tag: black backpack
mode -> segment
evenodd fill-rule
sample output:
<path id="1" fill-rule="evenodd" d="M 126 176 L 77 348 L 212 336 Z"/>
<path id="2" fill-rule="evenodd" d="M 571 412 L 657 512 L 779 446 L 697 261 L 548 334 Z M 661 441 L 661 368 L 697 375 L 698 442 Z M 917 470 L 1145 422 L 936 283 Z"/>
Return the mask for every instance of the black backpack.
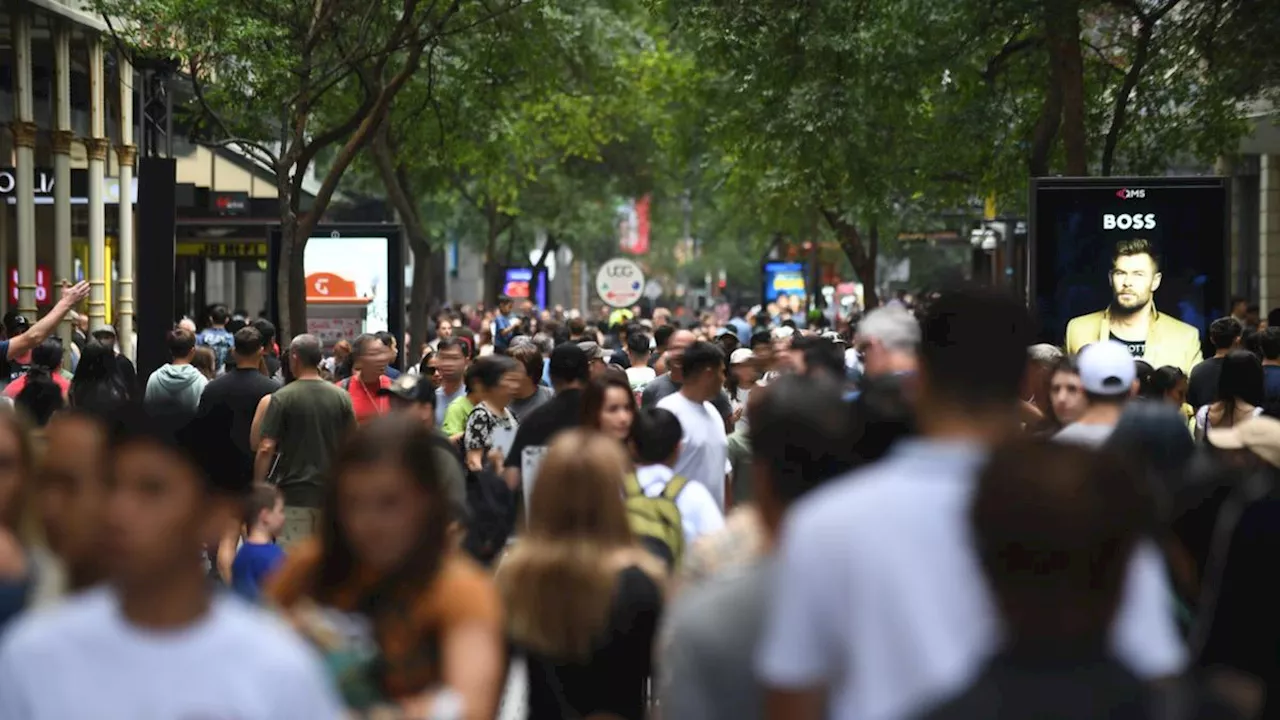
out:
<path id="1" fill-rule="evenodd" d="M 517 507 L 516 497 L 503 478 L 494 472 L 487 470 L 473 471 L 468 469 L 466 477 L 466 498 L 469 517 L 463 548 L 483 565 L 489 566 L 503 551 L 516 523 Z"/>

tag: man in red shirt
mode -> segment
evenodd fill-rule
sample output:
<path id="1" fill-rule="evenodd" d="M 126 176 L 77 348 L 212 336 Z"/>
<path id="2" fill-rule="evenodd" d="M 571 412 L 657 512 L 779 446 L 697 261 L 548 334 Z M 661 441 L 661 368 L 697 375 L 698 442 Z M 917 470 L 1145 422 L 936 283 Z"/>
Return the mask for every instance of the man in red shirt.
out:
<path id="1" fill-rule="evenodd" d="M 389 398 L 381 391 L 390 387 L 392 381 L 384 374 L 392 353 L 373 334 L 361 334 L 352 342 L 353 368 L 353 376 L 339 382 L 339 386 L 348 391 L 358 423 L 390 411 Z"/>

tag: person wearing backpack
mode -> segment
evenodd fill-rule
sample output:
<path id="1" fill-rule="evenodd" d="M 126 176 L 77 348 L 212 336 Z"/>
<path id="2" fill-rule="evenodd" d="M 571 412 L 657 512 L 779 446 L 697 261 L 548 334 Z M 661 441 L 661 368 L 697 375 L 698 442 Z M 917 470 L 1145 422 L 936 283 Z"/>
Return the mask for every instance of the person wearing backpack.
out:
<path id="1" fill-rule="evenodd" d="M 685 550 L 699 537 L 720 530 L 724 525 L 724 519 L 718 505 L 706 486 L 676 474 L 673 469 L 681 449 L 682 428 L 679 420 L 672 412 L 659 408 L 645 408 L 637 417 L 630 437 L 636 462 L 636 473 L 626 479 L 626 488 L 628 516 L 632 530 L 645 547 L 661 557 L 673 568 L 679 567 Z"/>

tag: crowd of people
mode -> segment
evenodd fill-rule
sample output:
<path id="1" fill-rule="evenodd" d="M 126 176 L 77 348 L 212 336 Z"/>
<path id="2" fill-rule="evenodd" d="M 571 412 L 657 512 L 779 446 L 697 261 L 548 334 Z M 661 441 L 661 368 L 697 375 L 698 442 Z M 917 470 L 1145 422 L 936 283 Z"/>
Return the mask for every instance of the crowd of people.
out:
<path id="1" fill-rule="evenodd" d="M 384 332 L 327 340 L 305 333 L 282 342 L 270 322 L 214 306 L 200 324 L 183 320 L 165 338 L 172 361 L 141 380 L 107 328 L 90 333 L 76 316 L 74 346 L 65 355 L 53 332 L 88 292 L 77 285 L 39 322 L 6 316 L 9 406 L 0 413 L 0 720 L 389 717 L 438 720 L 930 718 L 1280 718 L 1280 624 L 1269 566 L 1280 550 L 1280 328 L 1223 317 L 1209 329 L 1215 353 L 1191 370 L 1147 366 L 1123 343 L 1101 340 L 1070 356 L 1037 340 L 1025 307 L 993 291 L 965 288 L 886 306 L 833 326 L 819 313 L 800 317 L 789 304 L 735 310 L 728 318 L 653 307 L 594 312 L 537 311 L 501 297 L 495 307 L 441 310 L 422 347 Z"/>

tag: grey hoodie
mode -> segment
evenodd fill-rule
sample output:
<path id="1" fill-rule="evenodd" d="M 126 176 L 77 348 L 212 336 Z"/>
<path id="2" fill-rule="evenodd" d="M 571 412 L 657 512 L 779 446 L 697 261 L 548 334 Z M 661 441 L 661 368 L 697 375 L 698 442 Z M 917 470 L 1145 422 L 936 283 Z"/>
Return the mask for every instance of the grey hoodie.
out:
<path id="1" fill-rule="evenodd" d="M 201 395 L 208 380 L 195 366 L 188 364 L 180 365 L 166 364 L 154 372 L 148 380 L 145 392 L 144 401 L 146 405 L 164 404 L 194 413 L 198 407 Z"/>

